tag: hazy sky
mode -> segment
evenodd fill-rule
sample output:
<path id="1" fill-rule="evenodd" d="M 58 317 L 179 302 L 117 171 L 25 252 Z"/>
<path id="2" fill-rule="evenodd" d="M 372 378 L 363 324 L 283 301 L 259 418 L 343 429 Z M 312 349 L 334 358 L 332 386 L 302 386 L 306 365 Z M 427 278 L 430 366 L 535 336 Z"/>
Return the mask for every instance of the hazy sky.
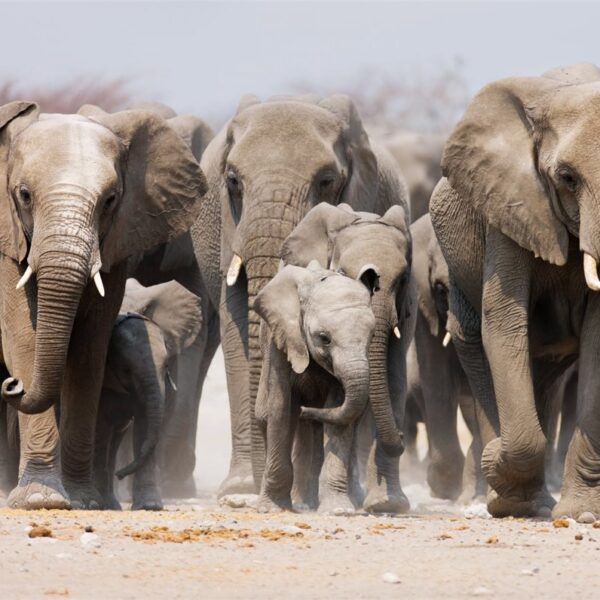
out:
<path id="1" fill-rule="evenodd" d="M 488 80 L 512 74 L 537 74 L 550 67 L 580 61 L 600 61 L 600 4 L 565 2 L 385 2 L 196 2 L 64 3 L 0 3 L 0 77 L 12 77 L 27 83 L 62 82 L 79 76 L 132 78 L 131 89 L 138 98 L 160 99 L 180 111 L 189 111 L 206 116 L 226 114 L 234 108 L 241 94 L 252 92 L 262 96 L 288 91 L 291 83 L 300 80 L 326 84 L 330 87 L 350 81 L 365 68 L 376 68 L 392 73 L 411 73 L 420 68 L 433 72 L 439 64 L 451 64 L 455 57 L 462 58 L 469 89 L 475 91 Z"/>

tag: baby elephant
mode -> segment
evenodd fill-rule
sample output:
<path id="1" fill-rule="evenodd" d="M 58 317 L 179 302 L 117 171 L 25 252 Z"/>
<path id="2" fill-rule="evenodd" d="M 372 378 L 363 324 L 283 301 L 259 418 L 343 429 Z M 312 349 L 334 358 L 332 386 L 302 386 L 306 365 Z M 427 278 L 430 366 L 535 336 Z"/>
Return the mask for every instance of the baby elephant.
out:
<path id="1" fill-rule="evenodd" d="M 127 281 L 126 291 L 120 314 L 114 326 L 109 347 L 97 422 L 94 466 L 96 485 L 103 498 L 105 508 L 120 510 L 120 506 L 113 489 L 116 455 L 125 431 L 133 419 L 134 461 L 116 473 L 120 479 L 134 472 L 132 509 L 162 510 L 162 499 L 156 479 L 155 449 L 160 438 L 165 407 L 166 379 L 170 381 L 170 388 L 177 389 L 168 371 L 168 362 L 190 345 L 198 335 L 202 324 L 201 300 L 175 281 L 144 288 L 134 278 Z"/>
<path id="2" fill-rule="evenodd" d="M 293 482 L 292 446 L 299 417 L 325 422 L 325 456 L 323 465 L 324 483 L 321 488 L 321 511 L 336 507 L 353 509 L 348 494 L 348 480 L 354 424 L 364 411 L 368 401 L 369 387 L 368 350 L 375 326 L 375 320 L 371 307 L 371 296 L 377 285 L 378 271 L 375 265 L 364 266 L 356 280 L 322 268 L 314 260 L 306 267 L 286 266 L 264 287 L 255 300 L 254 308 L 264 320 L 261 330 L 261 341 L 264 358 L 255 411 L 256 418 L 265 431 L 267 455 L 258 508 L 263 511 L 291 509 L 291 490 Z"/>

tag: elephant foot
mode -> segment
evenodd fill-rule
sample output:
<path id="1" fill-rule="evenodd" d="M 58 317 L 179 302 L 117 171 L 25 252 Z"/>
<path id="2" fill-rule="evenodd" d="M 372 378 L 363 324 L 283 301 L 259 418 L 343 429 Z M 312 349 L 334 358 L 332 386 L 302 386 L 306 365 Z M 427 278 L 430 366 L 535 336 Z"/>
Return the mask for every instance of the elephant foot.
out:
<path id="1" fill-rule="evenodd" d="M 237 494 L 255 494 L 256 490 L 251 462 L 246 465 L 236 466 L 232 467 L 226 479 L 220 485 L 217 495 L 218 498 L 228 495 Z"/>
<path id="2" fill-rule="evenodd" d="M 190 476 L 183 480 L 166 480 L 161 485 L 165 497 L 170 498 L 197 498 L 197 491 L 195 481 L 192 474 Z"/>
<path id="3" fill-rule="evenodd" d="M 564 494 L 554 508 L 552 514 L 552 518 L 569 517 L 578 520 L 584 515 L 586 516 L 580 521 L 584 522 L 593 522 L 600 517 L 600 490 L 592 487 L 575 489 Z"/>
<path id="4" fill-rule="evenodd" d="M 70 501 L 61 481 L 58 469 L 51 469 L 53 470 L 32 472 L 25 471 L 18 484 L 10 493 L 7 500 L 7 506 L 16 509 L 34 510 L 41 509 L 69 509 L 73 507 Z"/>
<path id="5" fill-rule="evenodd" d="M 292 511 L 292 503 L 289 494 L 286 496 L 276 497 L 278 496 L 273 497 L 264 493 L 261 493 L 256 504 L 256 510 L 260 513 L 275 513 L 287 511 Z"/>
<path id="6" fill-rule="evenodd" d="M 164 509 L 161 495 L 155 486 L 146 486 L 139 489 L 134 489 L 133 495 L 132 510 L 137 510 L 160 511 Z"/>
<path id="7" fill-rule="evenodd" d="M 105 510 L 121 511 L 122 509 L 121 505 L 114 494 L 104 495 L 103 496 L 102 504 Z"/>
<path id="8" fill-rule="evenodd" d="M 401 489 L 389 494 L 386 490 L 376 489 L 368 493 L 363 505 L 365 511 L 371 513 L 378 513 L 399 514 L 408 512 L 410 508 L 410 504 L 408 499 Z"/>
<path id="9" fill-rule="evenodd" d="M 427 481 L 433 497 L 448 500 L 454 500 L 458 498 L 462 490 L 463 466 L 462 454 L 460 460 L 447 459 L 443 462 L 431 462 L 427 470 Z"/>
<path id="10" fill-rule="evenodd" d="M 92 484 L 81 484 L 65 481 L 65 486 L 73 509 L 82 510 L 99 510 L 103 508 L 103 501 L 101 496 Z"/>
<path id="11" fill-rule="evenodd" d="M 523 500 L 522 495 L 518 496 L 506 497 L 501 496 L 494 490 L 490 490 L 487 497 L 487 508 L 489 513 L 494 517 L 499 518 L 511 516 L 516 517 L 539 517 L 548 518 L 551 516 L 555 501 L 545 487 L 534 493 L 522 493 L 531 497 L 527 500 Z"/>
<path id="12" fill-rule="evenodd" d="M 318 509 L 319 514 L 323 514 L 339 516 L 347 516 L 355 514 L 356 510 L 351 500 L 347 494 L 338 492 L 327 492 L 320 502 Z"/>

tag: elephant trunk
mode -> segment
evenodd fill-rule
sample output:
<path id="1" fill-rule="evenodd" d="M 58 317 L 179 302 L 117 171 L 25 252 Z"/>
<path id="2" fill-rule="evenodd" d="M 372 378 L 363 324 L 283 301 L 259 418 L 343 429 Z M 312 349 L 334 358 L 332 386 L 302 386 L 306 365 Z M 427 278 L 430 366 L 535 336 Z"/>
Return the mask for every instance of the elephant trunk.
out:
<path id="1" fill-rule="evenodd" d="M 11 377 L 2 383 L 2 397 L 15 408 L 27 414 L 43 413 L 59 400 L 72 329 L 82 293 L 90 277 L 90 262 L 95 236 L 80 233 L 70 235 L 62 232 L 45 232 L 39 245 L 32 244 L 32 254 L 35 250 L 35 268 L 37 283 L 37 311 L 35 325 L 35 349 L 31 387 L 25 391 L 22 381 Z"/>
<path id="2" fill-rule="evenodd" d="M 396 423 L 391 401 L 388 376 L 389 350 L 390 337 L 396 324 L 391 324 L 388 316 L 390 312 L 384 302 L 373 302 L 373 310 L 376 317 L 376 325 L 369 351 L 370 387 L 370 400 L 374 416 L 378 439 L 386 453 L 391 456 L 398 456 L 402 454 L 404 448 L 402 435 Z"/>
<path id="3" fill-rule="evenodd" d="M 301 417 L 311 419 L 338 426 L 348 426 L 355 422 L 363 413 L 368 402 L 369 394 L 369 362 L 365 359 L 347 363 L 344 367 L 344 374 L 336 373 L 336 376 L 342 384 L 344 389 L 344 403 L 338 407 L 321 409 L 309 407 L 301 407 Z"/>

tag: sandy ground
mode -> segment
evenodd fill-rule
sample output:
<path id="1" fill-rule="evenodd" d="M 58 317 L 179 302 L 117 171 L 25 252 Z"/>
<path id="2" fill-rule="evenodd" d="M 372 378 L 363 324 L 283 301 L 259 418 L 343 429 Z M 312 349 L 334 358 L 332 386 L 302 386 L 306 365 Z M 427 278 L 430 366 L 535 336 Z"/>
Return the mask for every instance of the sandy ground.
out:
<path id="1" fill-rule="evenodd" d="M 327 516 L 310 513 L 260 515 L 247 508 L 236 509 L 218 505 L 212 492 L 226 473 L 229 457 L 229 429 L 224 381 L 220 354 L 208 378 L 200 415 L 197 477 L 200 488 L 210 490 L 201 498 L 171 506 L 161 513 L 123 512 L 42 511 L 29 512 L 0 509 L 0 599 L 19 599 L 65 597 L 80 599 L 195 598 L 459 598 L 476 596 L 522 598 L 579 598 L 600 596 L 600 528 L 574 523 L 514 519 L 490 520 L 481 504 L 466 508 L 430 498 L 427 488 L 420 484 L 404 485 L 412 506 L 411 514 L 399 517 Z"/>

